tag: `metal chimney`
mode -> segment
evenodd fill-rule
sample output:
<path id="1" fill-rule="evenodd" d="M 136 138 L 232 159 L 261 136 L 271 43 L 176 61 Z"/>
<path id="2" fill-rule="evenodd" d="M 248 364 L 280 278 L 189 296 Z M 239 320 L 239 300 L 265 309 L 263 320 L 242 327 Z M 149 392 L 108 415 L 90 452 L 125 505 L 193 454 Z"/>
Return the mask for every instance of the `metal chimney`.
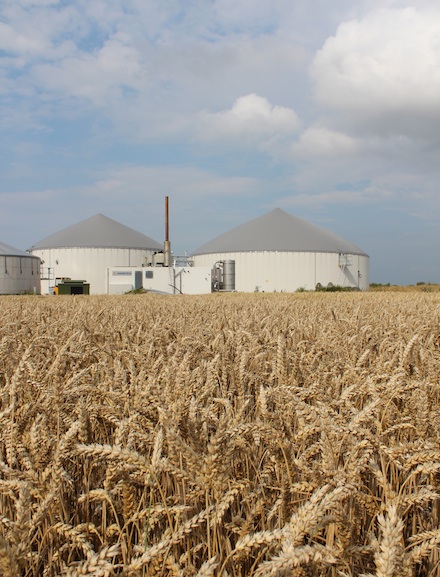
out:
<path id="1" fill-rule="evenodd" d="M 164 254 L 164 267 L 171 267 L 171 247 L 169 239 L 169 208 L 168 195 L 165 198 L 165 231 Z"/>

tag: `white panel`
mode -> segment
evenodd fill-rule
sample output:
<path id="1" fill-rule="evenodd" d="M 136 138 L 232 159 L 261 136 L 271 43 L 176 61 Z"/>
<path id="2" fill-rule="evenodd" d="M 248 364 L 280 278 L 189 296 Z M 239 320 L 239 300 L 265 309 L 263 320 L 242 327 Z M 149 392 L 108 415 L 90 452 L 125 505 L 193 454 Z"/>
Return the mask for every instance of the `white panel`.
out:
<path id="1" fill-rule="evenodd" d="M 199 266 L 213 266 L 216 261 L 231 259 L 235 260 L 236 290 L 244 292 L 262 291 L 269 292 L 293 292 L 301 288 L 308 290 L 314 290 L 317 282 L 326 287 L 329 283 L 347 287 L 358 287 L 363 290 L 368 290 L 369 284 L 369 257 L 354 254 L 349 267 L 340 267 L 338 253 L 288 252 L 251 252 L 249 253 L 232 253 L 201 255 L 194 256 L 194 265 Z"/>
<path id="2" fill-rule="evenodd" d="M 179 267 L 175 269 L 177 273 L 175 279 L 175 286 L 184 294 L 210 294 L 212 289 L 211 282 L 211 269 L 208 267 Z"/>
<path id="3" fill-rule="evenodd" d="M 133 285 L 129 284 L 123 285 L 125 284 L 114 284 L 109 286 L 109 294 L 114 295 L 126 294 L 132 290 L 133 290 Z"/>
<path id="4" fill-rule="evenodd" d="M 174 294 L 175 291 L 174 286 L 174 275 L 172 267 L 146 267 L 143 277 L 143 285 L 144 289 L 154 291 L 163 292 L 169 294 Z M 149 278 L 146 278 L 147 271 L 149 274 Z"/>

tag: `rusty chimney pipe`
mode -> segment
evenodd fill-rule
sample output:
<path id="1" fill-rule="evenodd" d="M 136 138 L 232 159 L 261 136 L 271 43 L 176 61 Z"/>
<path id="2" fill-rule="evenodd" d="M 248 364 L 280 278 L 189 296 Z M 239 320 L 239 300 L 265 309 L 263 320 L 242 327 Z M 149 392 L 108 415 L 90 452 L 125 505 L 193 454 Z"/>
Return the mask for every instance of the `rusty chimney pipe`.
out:
<path id="1" fill-rule="evenodd" d="M 169 238 L 169 198 L 167 195 L 165 198 L 165 231 L 164 254 L 164 266 L 167 267 L 171 266 L 171 248 Z"/>
<path id="2" fill-rule="evenodd" d="M 169 242 L 169 198 L 167 195 L 165 198 L 165 241 Z"/>

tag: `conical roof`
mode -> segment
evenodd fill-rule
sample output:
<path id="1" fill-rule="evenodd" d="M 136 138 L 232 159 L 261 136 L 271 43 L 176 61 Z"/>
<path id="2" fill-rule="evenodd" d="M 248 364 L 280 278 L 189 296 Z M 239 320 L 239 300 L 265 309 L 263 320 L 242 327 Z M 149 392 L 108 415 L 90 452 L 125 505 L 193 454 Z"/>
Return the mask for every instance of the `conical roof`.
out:
<path id="1" fill-rule="evenodd" d="M 20 250 L 9 245 L 5 243 L 0 242 L 0 256 L 13 256 L 24 257 L 37 258 L 28 253 Z"/>
<path id="2" fill-rule="evenodd" d="M 29 250 L 32 251 L 41 249 L 60 248 L 122 248 L 145 249 L 159 250 L 163 246 L 149 237 L 101 214 L 98 214 L 69 227 L 68 227 L 43 239 L 32 246 Z"/>
<path id="3" fill-rule="evenodd" d="M 198 248 L 193 254 L 196 255 L 218 253 L 268 251 L 301 252 L 338 252 L 368 256 L 358 246 L 323 228 L 291 215 L 280 209 L 276 208 L 268 213 L 239 226 L 217 237 Z"/>

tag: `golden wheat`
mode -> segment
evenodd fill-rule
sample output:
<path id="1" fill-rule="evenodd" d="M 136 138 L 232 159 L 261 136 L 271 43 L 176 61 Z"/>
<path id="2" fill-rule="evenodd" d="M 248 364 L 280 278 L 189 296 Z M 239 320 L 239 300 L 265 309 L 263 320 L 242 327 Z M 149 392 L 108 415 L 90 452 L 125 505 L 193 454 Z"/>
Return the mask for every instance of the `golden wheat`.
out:
<path id="1" fill-rule="evenodd" d="M 51 577 L 96 575 L 208 577 L 377 575 L 440 576 L 440 293 L 385 292 L 372 293 L 211 295 L 201 297 L 142 295 L 111 297 L 2 297 L 0 304 L 0 568 L 5 576 Z"/>

